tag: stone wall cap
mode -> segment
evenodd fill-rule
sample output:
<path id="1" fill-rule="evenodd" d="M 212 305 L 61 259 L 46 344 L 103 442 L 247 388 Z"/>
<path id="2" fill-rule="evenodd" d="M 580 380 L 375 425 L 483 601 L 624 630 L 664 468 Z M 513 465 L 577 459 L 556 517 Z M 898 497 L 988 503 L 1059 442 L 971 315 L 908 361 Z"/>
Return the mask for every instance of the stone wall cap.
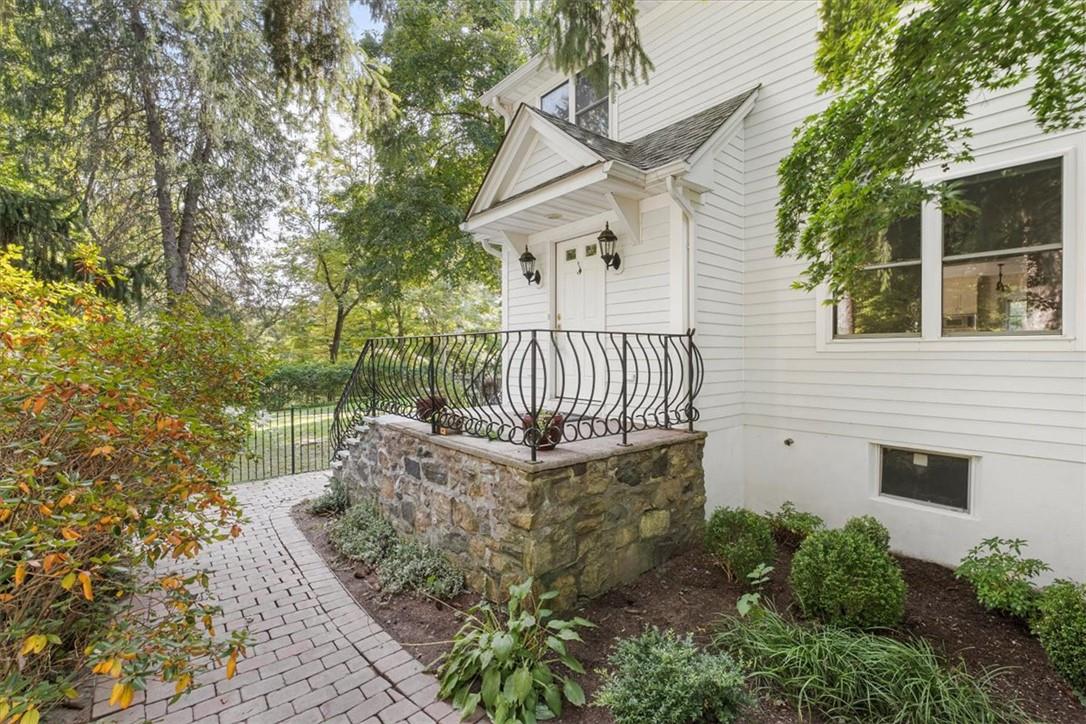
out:
<path id="1" fill-rule="evenodd" d="M 392 415 L 385 415 L 377 418 L 367 418 L 372 424 L 388 427 L 426 441 L 431 444 L 530 473 L 536 473 L 598 460 L 602 460 L 651 449 L 704 440 L 706 432 L 671 429 L 652 429 L 629 432 L 627 446 L 622 446 L 618 435 L 561 443 L 553 450 L 538 452 L 538 461 L 534 463 L 530 460 L 531 451 L 527 446 L 464 435 L 434 435 L 429 424 Z"/>

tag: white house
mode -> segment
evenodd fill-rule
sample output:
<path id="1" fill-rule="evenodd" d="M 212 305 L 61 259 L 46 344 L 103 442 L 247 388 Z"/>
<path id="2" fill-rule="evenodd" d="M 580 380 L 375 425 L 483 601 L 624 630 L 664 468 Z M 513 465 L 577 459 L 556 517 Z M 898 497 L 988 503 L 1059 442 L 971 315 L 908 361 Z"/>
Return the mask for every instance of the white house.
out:
<path id="1" fill-rule="evenodd" d="M 959 179 L 982 212 L 968 224 L 944 221 L 937 206 L 926 206 L 890 234 L 886 264 L 870 271 L 874 286 L 835 308 L 791 287 L 804 265 L 774 255 L 778 163 L 789 149 L 793 128 L 826 105 L 813 67 L 818 19 L 815 1 L 641 2 L 640 30 L 655 69 L 647 83 L 600 94 L 584 78 L 560 76 L 543 58 L 533 58 L 488 92 L 483 101 L 507 119 L 508 133 L 463 226 L 503 261 L 502 327 L 678 332 L 693 328 L 706 365 L 698 428 L 709 433 L 705 454 L 708 507 L 739 504 L 761 512 L 789 500 L 838 524 L 854 514 L 874 514 L 890 528 L 897 551 L 953 565 L 969 547 L 989 536 L 1027 538 L 1030 553 L 1050 562 L 1057 576 L 1086 578 L 1086 131 L 1042 134 L 1027 109 L 1028 85 L 976 98 L 971 110 L 976 162 L 944 172 L 938 167 L 918 169 L 924 179 Z M 618 235 L 619 269 L 604 267 L 596 241 L 605 224 Z M 535 257 L 541 283 L 528 284 L 517 261 L 526 249 Z M 1018 223 L 1010 233 L 1003 224 L 1013 214 Z"/>

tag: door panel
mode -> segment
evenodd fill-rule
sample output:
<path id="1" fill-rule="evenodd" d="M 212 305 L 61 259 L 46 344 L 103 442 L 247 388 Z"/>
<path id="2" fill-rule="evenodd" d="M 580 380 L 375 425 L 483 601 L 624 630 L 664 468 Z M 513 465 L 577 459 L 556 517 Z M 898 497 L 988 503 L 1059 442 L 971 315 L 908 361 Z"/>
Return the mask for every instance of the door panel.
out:
<path id="1" fill-rule="evenodd" d="M 606 324 L 605 267 L 598 255 L 598 245 L 594 235 L 559 243 L 556 248 L 556 328 L 563 331 L 556 334 L 554 340 L 555 406 L 568 417 L 584 414 L 592 407 L 591 401 L 602 399 L 609 385 L 608 342 L 606 336 L 596 333 L 605 331 Z"/>

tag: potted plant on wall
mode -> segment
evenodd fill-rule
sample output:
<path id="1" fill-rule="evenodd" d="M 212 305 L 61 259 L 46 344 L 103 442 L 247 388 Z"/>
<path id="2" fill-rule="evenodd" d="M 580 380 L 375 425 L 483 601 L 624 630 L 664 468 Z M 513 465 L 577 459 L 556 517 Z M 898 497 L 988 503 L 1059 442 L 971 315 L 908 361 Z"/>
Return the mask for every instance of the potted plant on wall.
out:
<path id="1" fill-rule="evenodd" d="M 441 414 L 447 408 L 447 401 L 441 395 L 433 395 L 416 399 L 416 412 L 419 419 L 425 422 L 437 422 L 437 432 L 442 435 L 451 435 L 461 432 L 455 425 L 448 423 L 448 415 Z"/>
<path id="2" fill-rule="evenodd" d="M 526 412 L 522 417 L 522 423 L 527 434 L 537 434 L 537 450 L 551 450 L 562 440 L 562 430 L 564 419 L 563 415 L 547 409 L 541 409 L 536 417 Z M 530 432 L 534 429 L 535 433 Z"/>

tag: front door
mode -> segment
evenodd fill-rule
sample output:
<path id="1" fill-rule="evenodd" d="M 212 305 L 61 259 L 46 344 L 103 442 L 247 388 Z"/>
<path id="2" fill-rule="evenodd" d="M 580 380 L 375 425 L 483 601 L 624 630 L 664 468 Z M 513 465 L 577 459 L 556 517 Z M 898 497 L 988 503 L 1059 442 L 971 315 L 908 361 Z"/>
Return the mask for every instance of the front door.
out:
<path id="1" fill-rule="evenodd" d="M 556 244 L 556 327 L 559 331 L 554 335 L 555 379 L 554 395 L 557 399 L 557 407 L 568 418 L 590 414 L 593 401 L 601 399 L 606 389 L 607 362 L 609 342 L 603 332 L 606 326 L 605 265 L 599 257 L 598 243 L 593 235 Z"/>

